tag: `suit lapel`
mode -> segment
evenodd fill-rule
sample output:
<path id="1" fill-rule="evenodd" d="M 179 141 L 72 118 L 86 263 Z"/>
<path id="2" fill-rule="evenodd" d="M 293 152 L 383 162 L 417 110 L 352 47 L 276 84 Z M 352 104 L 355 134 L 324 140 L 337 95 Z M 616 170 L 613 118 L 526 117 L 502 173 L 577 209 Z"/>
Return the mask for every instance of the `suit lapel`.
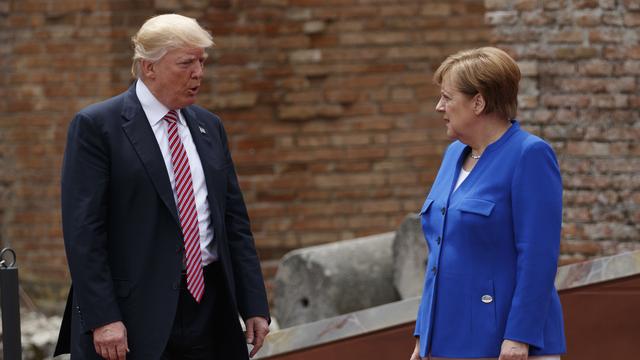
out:
<path id="1" fill-rule="evenodd" d="M 136 95 L 135 83 L 129 89 L 125 97 L 122 115 L 127 121 L 122 126 L 123 130 L 137 153 L 145 168 L 160 197 L 169 210 L 177 224 L 179 224 L 176 205 L 162 154 L 148 120 Z"/>
<path id="2" fill-rule="evenodd" d="M 202 165 L 208 192 L 209 207 L 213 218 L 216 219 L 218 214 L 217 206 L 212 206 L 217 203 L 217 198 L 214 190 L 215 188 L 213 182 L 216 181 L 215 176 L 216 173 L 215 168 L 211 162 L 211 154 L 213 154 L 215 150 L 212 141 L 212 134 L 210 129 L 197 119 L 193 110 L 188 107 L 182 109 L 182 114 L 189 129 L 195 146 L 199 156 Z"/>

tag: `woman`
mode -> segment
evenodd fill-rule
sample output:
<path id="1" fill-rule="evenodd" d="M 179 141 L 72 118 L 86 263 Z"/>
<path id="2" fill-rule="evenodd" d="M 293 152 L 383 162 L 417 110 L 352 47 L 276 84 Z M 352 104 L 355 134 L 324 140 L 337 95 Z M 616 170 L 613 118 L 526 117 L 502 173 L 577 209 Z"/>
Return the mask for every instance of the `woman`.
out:
<path id="1" fill-rule="evenodd" d="M 514 60 L 500 49 L 486 47 L 457 53 L 446 59 L 435 72 L 434 79 L 441 88 L 441 96 L 436 108 L 443 116 L 448 137 L 455 141 L 447 149 L 439 172 L 420 212 L 423 231 L 430 250 L 423 293 L 415 327 L 416 344 L 411 360 L 444 358 L 448 359 L 485 358 L 505 360 L 556 359 L 565 351 L 562 310 L 554 282 L 558 261 L 562 211 L 562 182 L 555 154 L 549 145 L 541 139 L 522 130 L 515 119 L 520 72 Z"/>

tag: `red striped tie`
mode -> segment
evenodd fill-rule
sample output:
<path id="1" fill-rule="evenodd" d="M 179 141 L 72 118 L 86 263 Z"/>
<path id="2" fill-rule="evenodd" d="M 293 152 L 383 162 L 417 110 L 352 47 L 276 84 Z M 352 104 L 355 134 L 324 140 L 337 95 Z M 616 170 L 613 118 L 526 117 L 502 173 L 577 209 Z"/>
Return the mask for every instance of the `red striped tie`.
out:
<path id="1" fill-rule="evenodd" d="M 178 129 L 177 125 L 178 115 L 175 110 L 170 110 L 164 118 L 168 125 L 169 148 L 170 148 L 172 164 L 175 177 L 175 190 L 177 194 L 179 218 L 182 230 L 186 253 L 185 258 L 187 274 L 187 288 L 195 300 L 199 303 L 204 293 L 204 280 L 202 268 L 202 259 L 200 247 L 200 237 L 198 223 L 198 216 L 196 208 L 192 182 L 191 172 L 186 152 L 178 133 Z"/>

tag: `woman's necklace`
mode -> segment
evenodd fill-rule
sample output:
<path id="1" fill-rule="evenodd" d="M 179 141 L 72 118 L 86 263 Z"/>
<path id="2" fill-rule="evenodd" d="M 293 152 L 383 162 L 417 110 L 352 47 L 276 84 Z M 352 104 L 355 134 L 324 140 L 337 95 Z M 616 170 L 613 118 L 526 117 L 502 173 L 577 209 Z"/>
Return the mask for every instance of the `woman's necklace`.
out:
<path id="1" fill-rule="evenodd" d="M 476 160 L 480 159 L 481 155 L 482 154 L 478 155 L 474 155 L 473 153 L 470 153 L 471 158 L 475 160 Z"/>

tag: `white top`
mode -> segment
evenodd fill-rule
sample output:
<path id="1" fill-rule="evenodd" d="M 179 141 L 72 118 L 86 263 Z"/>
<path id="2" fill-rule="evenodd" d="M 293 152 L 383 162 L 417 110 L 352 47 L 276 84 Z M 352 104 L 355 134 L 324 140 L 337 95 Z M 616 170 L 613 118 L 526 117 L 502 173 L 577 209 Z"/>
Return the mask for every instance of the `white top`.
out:
<path id="1" fill-rule="evenodd" d="M 458 189 L 458 188 L 468 176 L 470 173 L 470 171 L 463 170 L 465 169 L 461 167 L 461 168 L 456 184 L 454 188 L 454 191 Z"/>
<path id="2" fill-rule="evenodd" d="M 184 146 L 188 159 L 191 172 L 193 188 L 197 213 L 203 266 L 211 263 L 218 258 L 215 246 L 210 246 L 213 241 L 213 231 L 210 219 L 210 211 L 207 200 L 208 193 L 201 161 L 193 141 L 190 131 L 180 110 L 176 110 L 179 117 L 178 124 L 178 134 Z M 157 100 L 140 78 L 136 84 L 136 93 L 152 129 L 162 154 L 170 181 L 175 203 L 178 203 L 175 185 L 175 179 L 168 139 L 167 121 L 161 121 L 170 109 Z"/>

